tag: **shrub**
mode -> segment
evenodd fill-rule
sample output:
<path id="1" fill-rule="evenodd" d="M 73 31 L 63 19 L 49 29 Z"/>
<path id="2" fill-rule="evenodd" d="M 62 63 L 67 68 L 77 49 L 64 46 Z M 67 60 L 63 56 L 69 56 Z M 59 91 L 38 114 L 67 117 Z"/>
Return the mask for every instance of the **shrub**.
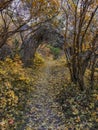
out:
<path id="1" fill-rule="evenodd" d="M 19 125 L 21 120 L 20 117 L 22 118 L 22 114 L 24 110 L 26 102 L 27 99 L 30 91 L 33 84 L 33 78 L 28 73 L 26 69 L 22 67 L 22 63 L 19 57 L 17 55 L 14 60 L 9 59 L 11 58 L 6 58 L 6 60 L 4 61 L 0 61 L 0 128 L 1 130 L 5 128 L 5 130 L 13 129 L 12 130 L 16 129 L 17 125 Z M 25 97 L 26 94 L 26 99 Z M 21 117 L 20 115 L 21 113 Z"/>
<path id="2" fill-rule="evenodd" d="M 57 59 L 60 53 L 60 49 L 56 47 L 51 46 L 47 46 L 51 49 L 50 50 L 54 57 L 54 59 Z"/>
<path id="3" fill-rule="evenodd" d="M 44 58 L 43 60 L 42 56 L 38 53 L 35 54 L 34 63 L 34 67 L 37 68 L 43 64 L 44 62 Z"/>

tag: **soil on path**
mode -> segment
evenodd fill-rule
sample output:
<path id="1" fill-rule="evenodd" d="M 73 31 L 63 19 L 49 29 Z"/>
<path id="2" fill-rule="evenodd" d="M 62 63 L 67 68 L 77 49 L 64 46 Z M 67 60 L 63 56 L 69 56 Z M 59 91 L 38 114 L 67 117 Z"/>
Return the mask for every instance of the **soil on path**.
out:
<path id="1" fill-rule="evenodd" d="M 27 124 L 25 130 L 49 130 L 47 129 L 54 130 L 64 130 L 65 126 L 64 127 L 64 122 L 65 118 L 61 109 L 59 105 L 55 100 L 56 93 L 59 91 L 58 88 L 58 87 L 55 89 L 53 85 L 53 79 L 56 83 L 57 81 L 57 87 L 59 83 L 60 82 L 56 80 L 62 80 L 56 78 L 56 74 L 59 73 L 55 71 L 53 74 L 52 71 L 54 66 L 55 69 L 56 65 L 55 61 L 48 61 L 39 69 L 38 74 L 38 79 L 35 85 L 36 90 L 35 91 L 32 95 L 30 100 L 30 111 L 28 115 L 28 119 Z M 65 73 L 62 70 L 62 72 L 60 71 L 61 74 Z"/>

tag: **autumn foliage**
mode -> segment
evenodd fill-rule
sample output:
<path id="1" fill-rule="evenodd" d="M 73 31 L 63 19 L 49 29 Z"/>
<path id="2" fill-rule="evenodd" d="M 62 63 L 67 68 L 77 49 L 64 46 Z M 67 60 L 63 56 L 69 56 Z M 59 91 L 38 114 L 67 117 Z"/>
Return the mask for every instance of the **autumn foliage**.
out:
<path id="1" fill-rule="evenodd" d="M 51 122 L 55 124 L 54 119 L 56 120 L 59 116 L 63 115 L 65 120 L 62 122 L 64 126 L 64 130 L 98 130 L 98 118 L 97 120 L 98 112 L 97 114 L 98 108 L 98 0 L 0 0 L 0 130 L 24 130 L 24 127 L 28 126 L 27 118 L 37 121 L 36 117 L 40 123 L 40 114 L 44 113 L 42 118 L 42 114 L 41 119 L 43 122 L 43 127 L 47 121 Z M 62 111 L 60 112 L 58 111 L 54 114 L 58 107 Z M 44 49 L 44 43 L 49 45 Z M 47 116 L 45 119 L 45 123 L 43 116 Z M 41 44 L 43 46 L 40 51 Z M 54 127 L 60 123 L 56 122 L 57 123 Z M 54 117 L 51 116 L 53 112 Z M 35 116 L 33 119 L 33 114 Z M 35 127 L 37 124 L 34 124 Z M 38 104 L 36 104 L 36 100 Z M 37 114 L 40 112 L 38 116 Z"/>
<path id="2" fill-rule="evenodd" d="M 12 126 L 15 130 L 18 124 L 19 126 L 19 120 L 21 120 L 21 118 L 19 116 L 23 110 L 26 104 L 25 95 L 25 93 L 27 97 L 28 97 L 30 90 L 34 88 L 31 87 L 31 83 L 33 86 L 33 78 L 31 78 L 29 74 L 22 66 L 21 59 L 20 61 L 19 56 L 17 56 L 13 59 L 15 60 L 10 60 L 12 59 L 8 58 L 3 62 L 4 61 L 0 61 L 0 116 L 0 129 L 4 129 L 3 128 L 7 129 L 7 130 L 12 128 Z"/>

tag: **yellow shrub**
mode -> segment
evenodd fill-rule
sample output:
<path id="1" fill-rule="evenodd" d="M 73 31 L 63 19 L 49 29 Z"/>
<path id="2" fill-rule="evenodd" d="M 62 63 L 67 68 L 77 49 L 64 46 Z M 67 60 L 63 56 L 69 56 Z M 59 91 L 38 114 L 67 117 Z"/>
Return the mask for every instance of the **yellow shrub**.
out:
<path id="1" fill-rule="evenodd" d="M 42 56 L 38 53 L 35 54 L 34 62 L 34 66 L 35 68 L 41 66 L 44 62 L 44 58 L 43 60 Z"/>
<path id="2" fill-rule="evenodd" d="M 24 107 L 24 106 L 26 103 L 27 96 L 28 96 L 31 89 L 31 86 L 33 86 L 33 80 L 34 80 L 27 70 L 24 67 L 23 69 L 22 63 L 19 57 L 20 56 L 16 56 L 14 60 L 8 58 L 7 57 L 5 61 L 0 61 L 0 122 L 1 120 L 0 124 L 2 124 L 2 122 L 8 122 L 5 124 L 9 125 L 9 117 L 11 120 L 17 120 L 15 122 L 19 121 L 19 119 L 18 118 L 16 119 L 16 116 L 19 117 L 20 110 L 21 111 L 23 111 Z M 15 125 L 17 124 L 13 124 L 11 125 Z M 26 99 L 25 97 L 26 94 Z M 0 130 L 2 127 L 0 126 L 1 127 Z M 10 122 L 11 124 L 11 121 Z"/>

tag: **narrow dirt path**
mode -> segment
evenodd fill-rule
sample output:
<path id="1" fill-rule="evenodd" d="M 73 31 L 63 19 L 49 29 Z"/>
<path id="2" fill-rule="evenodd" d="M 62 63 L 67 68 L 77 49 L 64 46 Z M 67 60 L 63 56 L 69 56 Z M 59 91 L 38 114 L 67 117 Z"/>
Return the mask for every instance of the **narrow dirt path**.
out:
<path id="1" fill-rule="evenodd" d="M 50 81 L 51 75 L 51 71 L 53 64 L 56 64 L 52 61 L 47 61 L 44 66 L 40 68 L 38 76 L 38 80 L 36 84 L 35 83 L 36 90 L 33 94 L 31 100 L 32 100 L 30 104 L 30 112 L 28 118 L 27 126 L 26 127 L 30 129 L 31 130 L 49 130 L 47 129 L 54 130 L 64 130 L 64 116 L 58 103 L 56 102 L 55 101 L 55 92 L 52 83 Z"/>

